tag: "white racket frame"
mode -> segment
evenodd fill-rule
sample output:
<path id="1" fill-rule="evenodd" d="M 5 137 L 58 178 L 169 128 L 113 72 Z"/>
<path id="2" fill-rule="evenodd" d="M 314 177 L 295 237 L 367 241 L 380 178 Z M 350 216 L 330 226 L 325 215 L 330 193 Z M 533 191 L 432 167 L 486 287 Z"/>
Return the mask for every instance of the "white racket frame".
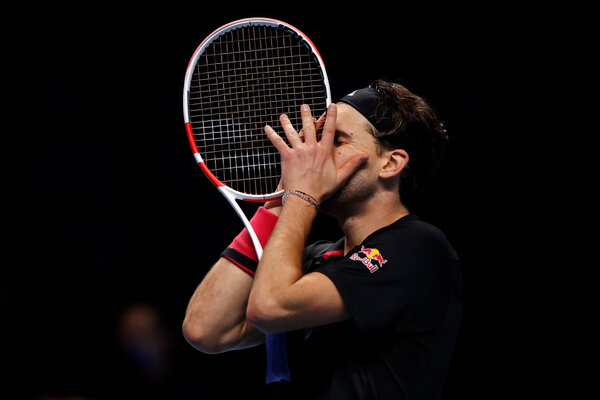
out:
<path id="1" fill-rule="evenodd" d="M 198 47 L 194 53 L 188 65 L 184 82 L 183 103 L 184 119 L 189 143 L 192 149 L 194 158 L 205 174 L 227 200 L 236 212 L 249 232 L 259 260 L 262 255 L 262 246 L 248 219 L 236 200 L 256 202 L 265 202 L 282 196 L 283 190 L 264 195 L 250 194 L 241 192 L 231 188 L 219 180 L 209 169 L 206 165 L 196 146 L 193 134 L 189 113 L 189 103 L 190 86 L 197 61 L 211 43 L 225 33 L 243 26 L 260 26 L 285 27 L 295 33 L 306 42 L 318 61 L 320 65 L 326 90 L 326 107 L 331 103 L 331 96 L 329 83 L 324 63 L 320 54 L 310 39 L 302 32 L 290 24 L 275 19 L 258 17 L 237 20 L 224 25 L 212 32 Z"/>

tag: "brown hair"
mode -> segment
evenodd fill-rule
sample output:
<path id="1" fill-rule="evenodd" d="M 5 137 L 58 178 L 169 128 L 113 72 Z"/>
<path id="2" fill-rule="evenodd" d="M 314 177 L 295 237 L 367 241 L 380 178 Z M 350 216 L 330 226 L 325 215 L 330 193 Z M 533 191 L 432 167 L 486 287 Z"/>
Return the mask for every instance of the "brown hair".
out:
<path id="1" fill-rule="evenodd" d="M 402 202 L 410 209 L 418 206 L 420 190 L 433 181 L 442 158 L 444 146 L 448 138 L 445 128 L 429 105 L 420 97 L 414 94 L 401 84 L 380 80 L 376 80 L 369 85 L 377 90 L 381 98 L 374 114 L 380 118 L 386 117 L 391 119 L 391 127 L 382 133 L 372 126 L 372 133 L 383 149 L 392 149 L 403 148 L 409 155 L 409 162 L 402 172 L 400 178 L 400 194 Z"/>

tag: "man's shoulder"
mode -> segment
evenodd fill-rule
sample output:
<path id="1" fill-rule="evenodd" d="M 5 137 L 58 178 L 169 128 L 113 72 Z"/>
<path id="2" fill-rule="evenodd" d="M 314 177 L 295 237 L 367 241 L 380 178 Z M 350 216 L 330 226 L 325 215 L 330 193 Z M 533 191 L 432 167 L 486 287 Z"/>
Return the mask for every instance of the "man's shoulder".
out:
<path id="1" fill-rule="evenodd" d="M 404 217 L 392 224 L 373 233 L 366 238 L 361 245 L 366 248 L 374 248 L 392 258 L 405 259 L 405 257 L 417 256 L 419 255 L 433 253 L 440 255 L 446 254 L 452 258 L 456 257 L 455 252 L 442 230 L 436 226 L 432 224 L 422 220 L 418 217 L 413 215 L 409 215 Z"/>
<path id="2" fill-rule="evenodd" d="M 422 220 L 416 215 L 409 214 L 399 219 L 393 223 L 387 226 L 377 230 L 367 237 L 365 241 L 375 239 L 384 239 L 388 237 L 393 238 L 399 236 L 397 235 L 425 238 L 438 239 L 445 239 L 444 233 L 436 226 L 428 222 Z"/>
<path id="3" fill-rule="evenodd" d="M 343 238 L 336 242 L 324 240 L 320 240 L 306 246 L 304 250 L 304 258 L 315 258 L 319 257 L 327 252 L 336 250 L 343 249 Z"/>

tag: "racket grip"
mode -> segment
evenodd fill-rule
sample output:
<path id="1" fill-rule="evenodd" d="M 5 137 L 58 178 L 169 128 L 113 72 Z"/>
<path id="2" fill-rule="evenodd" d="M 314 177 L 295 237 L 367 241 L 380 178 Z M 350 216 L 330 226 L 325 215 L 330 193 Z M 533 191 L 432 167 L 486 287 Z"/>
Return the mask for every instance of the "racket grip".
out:
<path id="1" fill-rule="evenodd" d="M 268 385 L 272 383 L 283 381 L 291 382 L 291 380 L 288 365 L 286 339 L 285 333 L 280 333 L 276 334 L 269 334 L 265 335 L 265 340 L 267 356 L 266 384 Z"/>
<path id="2" fill-rule="evenodd" d="M 259 256 L 258 256 L 250 234 L 247 228 L 244 228 L 221 254 L 222 257 L 226 258 L 251 276 L 254 276 L 258 263 Z M 259 240 L 260 244 L 264 247 L 267 242 L 278 219 L 276 215 L 267 210 L 264 206 L 260 206 L 257 210 L 253 217 L 249 221 L 251 226 Z"/>

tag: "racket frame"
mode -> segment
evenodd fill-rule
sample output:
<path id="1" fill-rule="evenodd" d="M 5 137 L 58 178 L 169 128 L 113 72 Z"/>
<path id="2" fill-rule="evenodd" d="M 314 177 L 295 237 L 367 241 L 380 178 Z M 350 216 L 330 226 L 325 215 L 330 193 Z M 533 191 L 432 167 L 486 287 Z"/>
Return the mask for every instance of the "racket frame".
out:
<path id="1" fill-rule="evenodd" d="M 255 248 L 259 261 L 262 255 L 262 246 L 248 219 L 237 202 L 238 200 L 261 203 L 279 198 L 283 195 L 283 189 L 269 194 L 251 194 L 238 191 L 226 185 L 210 171 L 199 152 L 196 145 L 189 113 L 189 101 L 190 87 L 197 61 L 211 43 L 224 34 L 234 29 L 244 26 L 270 26 L 290 31 L 306 43 L 314 55 L 320 66 L 326 93 L 326 107 L 331 103 L 331 96 L 329 83 L 324 63 L 320 54 L 310 39 L 303 33 L 292 25 L 276 19 L 258 17 L 240 19 L 226 24 L 215 30 L 201 42 L 193 54 L 188 64 L 184 82 L 183 105 L 185 127 L 189 143 L 196 161 L 206 176 L 218 189 L 234 209 L 247 229 Z"/>

